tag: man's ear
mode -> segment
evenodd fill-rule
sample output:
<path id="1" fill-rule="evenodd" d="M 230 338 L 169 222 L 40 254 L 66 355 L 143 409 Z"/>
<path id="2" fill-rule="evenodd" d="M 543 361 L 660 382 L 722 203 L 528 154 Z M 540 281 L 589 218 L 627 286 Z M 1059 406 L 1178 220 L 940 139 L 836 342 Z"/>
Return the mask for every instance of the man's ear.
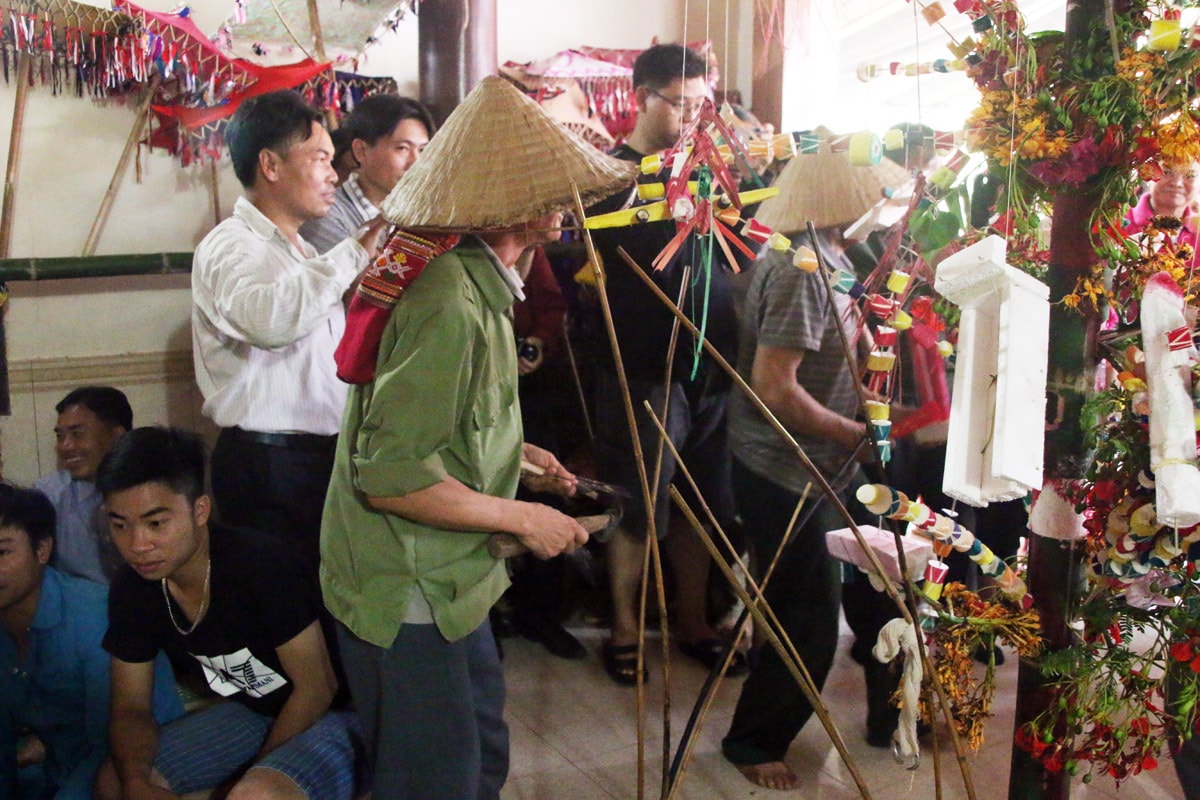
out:
<path id="1" fill-rule="evenodd" d="M 362 165 L 366 150 L 371 146 L 365 140 L 356 138 L 351 141 L 351 151 L 357 164 Z"/>
<path id="2" fill-rule="evenodd" d="M 53 537 L 47 536 L 41 540 L 35 549 L 35 556 L 38 562 L 42 566 L 46 566 L 48 563 L 52 554 L 54 539 Z"/>
<path id="3" fill-rule="evenodd" d="M 193 505 L 193 518 L 194 524 L 198 527 L 206 525 L 209 519 L 211 512 L 211 498 L 206 494 L 202 494 L 196 500 Z"/>
<path id="4" fill-rule="evenodd" d="M 258 170 L 265 180 L 269 182 L 275 182 L 278 178 L 279 169 L 284 157 L 272 150 L 264 148 L 258 152 Z"/>
<path id="5" fill-rule="evenodd" d="M 635 101 L 637 110 L 641 113 L 646 111 L 646 107 L 650 93 L 650 89 L 643 85 L 635 88 Z"/>

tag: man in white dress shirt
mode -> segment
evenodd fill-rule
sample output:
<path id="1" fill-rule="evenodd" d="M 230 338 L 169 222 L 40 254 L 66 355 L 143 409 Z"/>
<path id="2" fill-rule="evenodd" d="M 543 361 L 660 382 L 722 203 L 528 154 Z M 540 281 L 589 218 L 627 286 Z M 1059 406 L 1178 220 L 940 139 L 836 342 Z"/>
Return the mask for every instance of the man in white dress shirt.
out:
<path id="1" fill-rule="evenodd" d="M 203 412 L 222 429 L 212 455 L 212 489 L 220 516 L 227 524 L 252 527 L 291 538 L 308 567 L 316 571 L 321 514 L 348 387 L 337 380 L 333 355 L 345 325 L 343 297 L 372 258 L 383 220 L 375 220 L 356 238 L 347 238 L 321 256 L 298 233 L 301 224 L 328 213 L 336 190 L 332 143 L 318 112 L 293 91 L 277 91 L 248 99 L 236 111 L 225 134 L 235 172 L 245 191 L 230 216 L 207 235 L 195 252 L 192 276 L 194 357 L 197 382 L 204 396 Z"/>

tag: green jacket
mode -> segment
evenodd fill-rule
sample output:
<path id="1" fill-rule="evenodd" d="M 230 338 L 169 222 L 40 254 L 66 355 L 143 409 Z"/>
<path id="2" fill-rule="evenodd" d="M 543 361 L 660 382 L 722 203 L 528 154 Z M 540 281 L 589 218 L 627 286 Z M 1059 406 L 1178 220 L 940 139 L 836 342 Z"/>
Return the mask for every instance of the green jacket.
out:
<path id="1" fill-rule="evenodd" d="M 518 484 L 522 436 L 513 330 L 508 311 L 514 299 L 483 245 L 470 237 L 454 249 L 433 260 L 398 302 L 382 337 L 375 380 L 351 389 L 338 443 L 337 457 L 324 511 L 321 541 L 321 581 L 326 604 L 334 616 L 363 640 L 384 648 L 392 646 L 415 590 L 422 592 L 443 637 L 453 642 L 479 627 L 508 583 L 503 563 L 492 558 L 485 549 L 489 533 L 453 531 L 429 527 L 370 507 L 365 498 L 400 496 L 437 484 L 448 474 L 480 493 L 512 499 Z"/>

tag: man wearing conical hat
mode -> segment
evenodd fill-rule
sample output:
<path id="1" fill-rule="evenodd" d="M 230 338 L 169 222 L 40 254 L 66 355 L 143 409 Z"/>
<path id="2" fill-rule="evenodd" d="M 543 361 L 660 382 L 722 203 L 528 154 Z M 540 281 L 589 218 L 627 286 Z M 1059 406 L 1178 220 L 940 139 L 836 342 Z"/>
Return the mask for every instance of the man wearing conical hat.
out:
<path id="1" fill-rule="evenodd" d="M 576 480 L 548 452 L 523 444 L 517 395 L 517 365 L 510 307 L 523 294 L 514 264 L 526 248 L 558 238 L 562 212 L 578 193 L 586 203 L 632 180 L 633 169 L 606 157 L 563 128 L 503 79 L 487 77 L 451 116 L 382 205 L 382 214 L 400 227 L 443 237 L 448 230 L 462 234 L 456 246 L 431 259 L 419 277 L 400 295 L 382 331 L 372 377 L 351 389 L 323 519 L 321 578 L 326 604 L 336 619 L 350 689 L 370 740 L 375 798 L 497 798 L 508 771 L 508 737 L 502 714 L 504 687 L 496 646 L 488 624 L 488 611 L 508 585 L 504 564 L 489 555 L 486 545 L 490 532 L 510 532 L 541 558 L 582 546 L 588 535 L 574 520 L 542 504 L 514 501 L 522 457 L 547 471 L 535 489 L 570 493 Z"/>
<path id="2" fill-rule="evenodd" d="M 857 342 L 862 320 L 848 294 L 830 293 L 822 276 L 797 268 L 788 254 L 768 249 L 750 273 L 739 338 L 738 371 L 777 418 L 788 429 L 835 491 L 843 492 L 859 475 L 856 455 L 865 454 L 866 423 L 858 420 L 857 372 L 849 362 L 841 341 Z M 839 639 L 839 572 L 826 547 L 824 532 L 844 525 L 829 503 L 809 496 L 798 516 L 794 516 L 812 478 L 793 451 L 743 393 L 735 393 L 729 407 L 729 437 L 733 458 L 733 491 L 746 534 L 758 556 L 758 580 L 796 520 L 800 520 L 774 568 L 766 596 L 819 690 L 830 671 Z M 871 208 L 885 186 L 895 186 L 907 177 L 903 169 L 889 162 L 875 167 L 852 166 L 843 154 L 826 151 L 792 158 L 774 183 L 781 193 L 763 203 L 755 219 L 790 237 L 794 244 L 819 248 L 827 265 L 854 272 L 843 251 L 841 230 Z M 742 689 L 730 728 L 722 743 L 723 753 L 753 784 L 786 791 L 797 787 L 799 778 L 784 759 L 791 743 L 814 710 L 774 649 L 765 646 Z M 877 723 L 888 742 L 895 717 Z M 805 228 L 810 220 L 817 229 L 817 242 L 811 241 Z"/>

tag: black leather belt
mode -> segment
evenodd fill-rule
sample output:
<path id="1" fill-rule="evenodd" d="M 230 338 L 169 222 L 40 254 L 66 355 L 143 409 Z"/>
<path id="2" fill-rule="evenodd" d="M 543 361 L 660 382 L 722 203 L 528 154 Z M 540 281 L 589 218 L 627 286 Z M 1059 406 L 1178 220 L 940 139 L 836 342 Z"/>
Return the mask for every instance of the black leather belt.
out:
<path id="1" fill-rule="evenodd" d="M 314 451 L 326 451 L 334 448 L 337 440 L 337 435 L 322 435 L 306 433 L 271 433 L 245 430 L 237 427 L 222 429 L 235 441 L 299 450 Z"/>

